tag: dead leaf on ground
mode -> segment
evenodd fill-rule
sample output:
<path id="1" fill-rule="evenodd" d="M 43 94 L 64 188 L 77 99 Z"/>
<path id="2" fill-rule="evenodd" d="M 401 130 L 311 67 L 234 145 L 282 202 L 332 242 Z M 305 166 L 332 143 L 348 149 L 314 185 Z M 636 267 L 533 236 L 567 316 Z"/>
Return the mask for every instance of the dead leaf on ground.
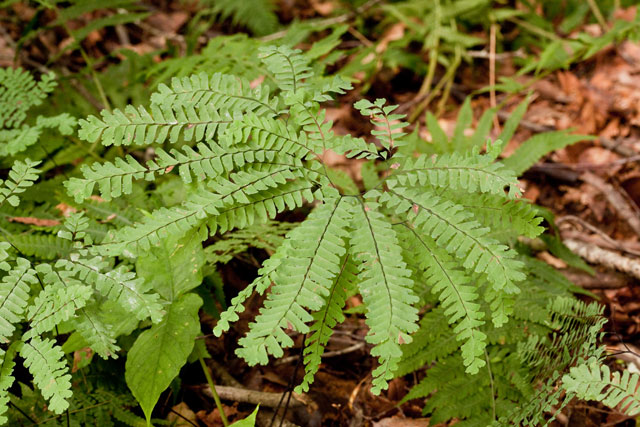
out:
<path id="1" fill-rule="evenodd" d="M 180 402 L 180 403 L 172 407 L 172 412 L 168 413 L 167 420 L 175 424 L 171 424 L 177 427 L 190 427 L 195 424 L 197 425 L 197 421 L 198 417 L 196 415 L 189 407 L 185 402 Z"/>
<path id="2" fill-rule="evenodd" d="M 60 221 L 53 219 L 49 219 L 30 217 L 9 217 L 6 219 L 10 222 L 14 222 L 37 226 L 48 227 L 56 226 L 61 224 Z"/>
<path id="3" fill-rule="evenodd" d="M 379 421 L 374 421 L 372 425 L 374 427 L 425 427 L 429 426 L 429 418 L 419 418 L 415 419 L 407 418 L 397 415 L 392 417 L 382 419 Z"/>

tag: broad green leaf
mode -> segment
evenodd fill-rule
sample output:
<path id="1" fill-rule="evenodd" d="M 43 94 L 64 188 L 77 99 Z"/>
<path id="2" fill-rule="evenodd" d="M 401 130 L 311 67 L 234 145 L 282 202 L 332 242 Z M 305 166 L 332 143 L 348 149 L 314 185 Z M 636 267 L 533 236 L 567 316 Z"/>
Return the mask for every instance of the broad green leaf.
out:
<path id="1" fill-rule="evenodd" d="M 257 406 L 251 415 L 250 415 L 246 418 L 238 421 L 232 424 L 230 427 L 255 427 L 256 417 L 259 410 L 259 406 Z"/>
<path id="2" fill-rule="evenodd" d="M 145 277 L 159 294 L 167 300 L 171 301 L 188 291 L 200 285 L 202 281 L 202 268 L 205 258 L 201 242 L 197 236 L 192 233 L 181 239 L 169 238 L 161 240 L 158 246 L 152 246 L 149 251 L 139 258 L 136 264 L 136 269 L 140 277 Z"/>
<path id="3" fill-rule="evenodd" d="M 202 301 L 200 297 L 190 293 L 183 296 L 167 307 L 167 313 L 164 319 L 158 324 L 143 332 L 136 340 L 129 352 L 125 367 L 125 379 L 132 393 L 139 403 L 149 422 L 153 409 L 161 394 L 178 374 L 192 350 L 196 336 L 200 333 L 198 311 Z"/>

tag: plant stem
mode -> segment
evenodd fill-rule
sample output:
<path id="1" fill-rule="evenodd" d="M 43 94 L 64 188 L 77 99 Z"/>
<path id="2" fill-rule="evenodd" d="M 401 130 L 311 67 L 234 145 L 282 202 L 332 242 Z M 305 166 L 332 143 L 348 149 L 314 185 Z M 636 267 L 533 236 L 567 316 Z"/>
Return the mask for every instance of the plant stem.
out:
<path id="1" fill-rule="evenodd" d="M 587 0 L 587 2 L 591 10 L 602 29 L 604 33 L 608 30 L 608 26 L 606 21 L 599 8 L 595 1 L 596 0 Z"/>
<path id="2" fill-rule="evenodd" d="M 212 392 L 213 397 L 217 408 L 218 408 L 222 422 L 225 427 L 229 427 L 229 422 L 224 412 L 221 401 L 218 395 L 216 390 L 215 385 L 211 376 L 208 368 L 202 356 L 199 354 L 199 361 L 206 378 L 209 386 Z"/>

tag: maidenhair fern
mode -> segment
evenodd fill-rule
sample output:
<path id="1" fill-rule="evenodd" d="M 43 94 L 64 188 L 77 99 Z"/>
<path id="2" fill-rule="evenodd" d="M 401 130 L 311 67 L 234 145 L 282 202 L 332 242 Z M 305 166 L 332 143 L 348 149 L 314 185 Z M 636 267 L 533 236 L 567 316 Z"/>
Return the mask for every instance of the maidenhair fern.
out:
<path id="1" fill-rule="evenodd" d="M 471 115 L 469 102 L 462 107 L 460 124 L 450 141 L 431 115 L 427 119 L 432 145 L 407 132 L 403 116 L 382 100 L 362 100 L 354 105 L 373 128 L 369 139 L 337 134 L 322 104 L 352 88 L 348 81 L 318 75 L 311 56 L 286 46 L 260 48 L 261 69 L 267 74 L 261 85 L 236 75 L 217 73 L 175 78 L 152 94 L 149 106 L 129 106 L 79 120 L 79 136 L 90 144 L 99 142 L 122 155 L 103 162 L 87 162 L 65 184 L 66 218 L 49 229 L 33 231 L 17 225 L 0 235 L 0 339 L 0 418 L 7 411 L 16 355 L 20 355 L 51 410 L 59 414 L 74 404 L 65 353 L 88 348 L 106 360 L 121 355 L 118 338 L 141 327 L 126 356 L 126 382 L 150 423 L 154 405 L 190 358 L 202 354 L 194 339 L 201 333 L 198 313 L 206 304 L 197 288 L 205 281 L 206 264 L 224 263 L 250 246 L 264 249 L 270 256 L 260 265 L 257 278 L 229 302 L 212 331 L 217 337 L 228 331 L 254 293 L 265 295 L 264 304 L 234 351 L 250 365 L 265 364 L 295 345 L 295 335 L 306 334 L 303 353 L 305 372 L 299 391 L 310 389 L 334 328 L 343 320 L 348 296 L 360 294 L 368 328 L 366 340 L 377 363 L 372 372 L 372 392 L 383 392 L 392 378 L 429 367 L 406 399 L 429 398 L 424 407 L 434 423 L 456 419 L 482 426 L 513 421 L 533 425 L 547 421 L 544 414 L 573 396 L 597 397 L 614 405 L 631 402 L 635 395 L 618 392 L 635 384 L 629 376 L 617 377 L 583 361 L 602 358 L 597 335 L 603 323 L 599 306 L 582 304 L 572 297 L 575 286 L 529 254 L 517 238 L 536 238 L 544 231 L 538 209 L 521 197 L 517 176 L 546 150 L 558 145 L 558 136 L 534 156 L 498 161 L 504 144 L 485 142 L 492 111 L 484 117 L 477 135 L 465 136 Z M 37 210 L 36 202 L 21 199 L 40 186 L 37 160 L 16 161 L 0 187 L 0 208 Z M 362 163 L 362 184 L 323 161 L 330 151 Z M 277 215 L 302 208 L 311 211 L 299 224 L 278 224 Z M 590 384 L 581 383 L 578 374 L 588 368 Z M 550 350 L 564 347 L 567 353 L 557 357 Z"/>
<path id="2" fill-rule="evenodd" d="M 242 309 L 242 302 L 255 290 L 261 293 L 273 282 L 264 305 L 236 352 L 250 364 L 267 363 L 270 355 L 281 357 L 285 348 L 293 346 L 292 332 L 309 333 L 305 362 L 308 371 L 301 389 L 309 387 L 332 328 L 341 320 L 346 289 L 359 291 L 363 297 L 370 331 L 367 338 L 380 365 L 373 372 L 373 391 L 385 390 L 402 356 L 402 345 L 409 343 L 418 327 L 418 294 L 425 287 L 433 287 L 462 347 L 461 356 L 468 373 L 475 374 L 485 363 L 486 335 L 479 328 L 488 317 L 499 327 L 513 316 L 513 301 L 525 276 L 524 265 L 510 246 L 490 236 L 492 230 L 465 208 L 463 194 L 493 196 L 495 206 L 513 203 L 513 234 L 538 235 L 538 219 L 522 206 L 515 174 L 495 161 L 501 145 L 490 145 L 485 155 L 475 148 L 467 152 L 433 158 L 410 156 L 402 117 L 381 100 L 360 102 L 355 106 L 373 121 L 375 144 L 356 137 L 335 135 L 320 104 L 351 86 L 338 78 L 326 79 L 314 75 L 308 59 L 301 52 L 285 47 L 264 47 L 261 56 L 279 90 L 272 93 L 260 86 L 252 89 L 247 82 L 221 74 L 175 79 L 170 86 L 161 86 L 148 107 L 133 107 L 80 121 L 80 136 L 91 142 L 99 140 L 105 145 L 146 145 L 165 142 L 182 145 L 168 152 L 156 147 L 157 157 L 143 163 L 133 157 L 84 167 L 83 177 L 74 177 L 66 183 L 69 194 L 79 202 L 97 192 L 106 199 L 130 193 L 138 183 L 165 174 L 178 174 L 192 189 L 182 204 L 158 209 L 138 223 L 112 232 L 104 242 L 90 249 L 96 256 L 140 256 L 171 238 L 186 235 L 203 239 L 220 232 L 267 222 L 281 212 L 311 203 L 317 204 L 306 220 L 287 234 L 285 241 L 264 265 L 257 280 L 236 298 L 213 332 L 222 334 Z M 320 160 L 326 149 L 375 162 L 387 171 L 382 181 L 360 194 L 343 194 L 334 186 L 332 170 Z M 420 262 L 403 258 L 413 250 L 419 250 Z"/>

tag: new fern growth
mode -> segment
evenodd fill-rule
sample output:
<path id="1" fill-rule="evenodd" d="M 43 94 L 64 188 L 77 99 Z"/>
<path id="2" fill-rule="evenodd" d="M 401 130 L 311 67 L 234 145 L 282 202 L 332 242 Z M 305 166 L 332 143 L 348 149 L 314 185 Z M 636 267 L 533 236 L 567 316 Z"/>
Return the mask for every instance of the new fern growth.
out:
<path id="1" fill-rule="evenodd" d="M 305 352 L 306 377 L 298 389 L 308 389 L 334 325 L 341 320 L 346 291 L 358 289 L 366 307 L 372 353 L 380 362 L 373 374 L 373 391 L 381 392 L 396 370 L 404 347 L 418 328 L 418 295 L 433 286 L 454 329 L 466 372 L 476 374 L 485 364 L 486 334 L 479 329 L 489 317 L 496 327 L 506 324 L 513 315 L 513 304 L 525 276 L 524 266 L 513 249 L 491 236 L 492 230 L 465 207 L 465 194 L 476 203 L 479 194 L 490 198 L 495 206 L 511 206 L 513 234 L 538 235 L 540 222 L 520 198 L 516 175 L 495 161 L 501 144 L 488 145 L 485 155 L 475 148 L 465 153 L 414 158 L 402 119 L 384 100 L 358 102 L 355 106 L 373 122 L 375 143 L 347 135 L 336 135 L 320 104 L 349 89 L 350 85 L 339 78 L 327 79 L 313 74 L 309 59 L 299 51 L 284 47 L 262 47 L 261 58 L 278 87 L 272 93 L 229 75 L 215 74 L 176 79 L 153 95 L 150 107 L 129 107 L 80 121 L 80 136 L 90 142 L 139 147 L 167 142 L 176 146 L 168 151 L 156 147 L 157 157 L 143 164 L 134 157 L 84 167 L 83 176 L 66 182 L 68 193 L 80 202 L 97 191 L 106 200 L 131 192 L 137 182 L 176 172 L 192 189 L 183 204 L 157 209 L 140 222 L 110 233 L 108 239 L 90 249 L 96 255 L 136 257 L 174 236 L 197 234 L 201 240 L 218 232 L 265 223 L 283 211 L 311 204 L 316 206 L 306 220 L 287 234 L 284 242 L 261 268 L 259 277 L 234 300 L 214 331 L 218 335 L 227 330 L 251 292 L 264 293 L 272 283 L 264 305 L 236 352 L 250 364 L 264 364 L 293 345 L 292 333 L 309 334 Z M 377 183 L 357 194 L 341 193 L 332 169 L 321 160 L 327 150 L 376 163 L 383 172 Z"/>

